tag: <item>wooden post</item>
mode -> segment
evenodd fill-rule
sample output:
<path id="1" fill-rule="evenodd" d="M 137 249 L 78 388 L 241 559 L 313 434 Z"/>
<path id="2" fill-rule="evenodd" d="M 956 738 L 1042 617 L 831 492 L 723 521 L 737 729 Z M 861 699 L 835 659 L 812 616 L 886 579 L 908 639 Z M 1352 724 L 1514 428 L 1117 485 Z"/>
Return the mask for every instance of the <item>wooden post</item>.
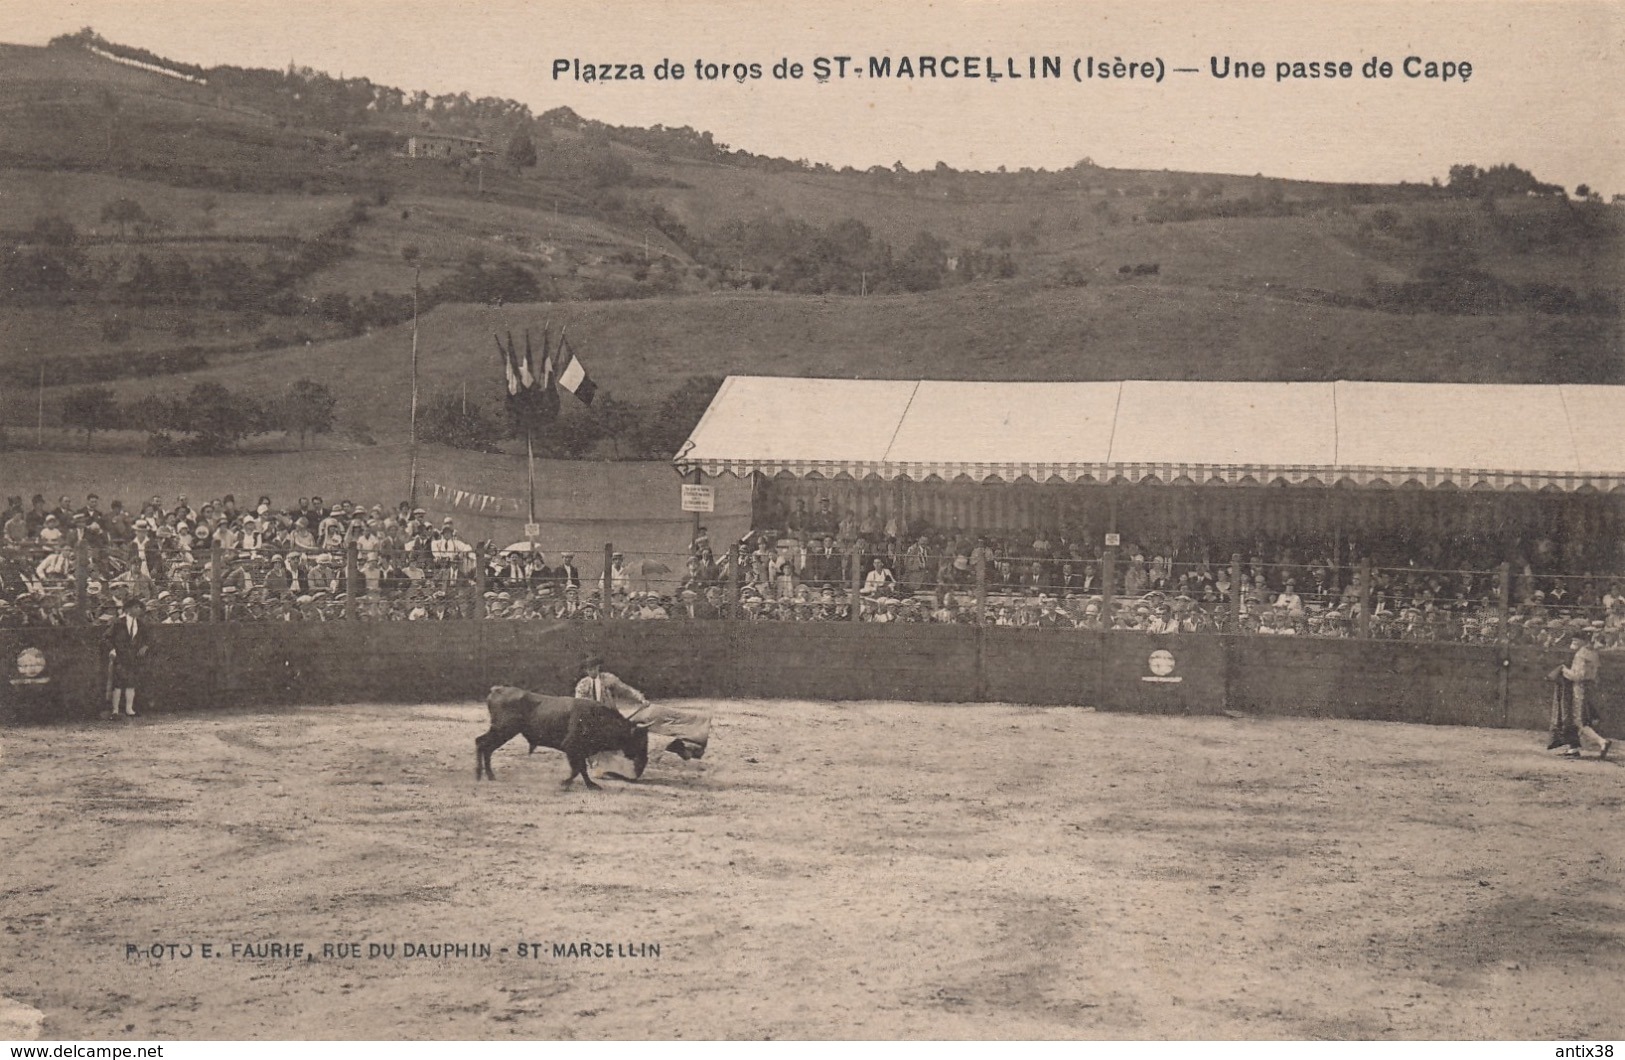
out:
<path id="1" fill-rule="evenodd" d="M 1372 580 L 1372 570 L 1369 556 L 1362 556 L 1359 574 L 1361 585 L 1356 606 L 1356 630 L 1359 637 L 1363 639 L 1369 638 L 1371 613 L 1374 605 L 1374 596 Z"/>
<path id="2" fill-rule="evenodd" d="M 729 549 L 729 591 L 725 614 L 727 618 L 733 619 L 739 616 L 739 600 L 741 589 L 741 573 L 740 569 L 741 557 L 740 546 L 736 543 Z"/>
<path id="3" fill-rule="evenodd" d="M 358 600 L 360 581 L 358 561 L 358 545 L 352 541 L 345 545 L 345 580 L 346 590 L 345 619 L 354 621 L 358 616 Z"/>
<path id="4" fill-rule="evenodd" d="M 1504 645 L 1509 641 L 1509 625 L 1511 605 L 1511 568 L 1509 562 L 1503 562 L 1498 569 L 1498 631 L 1497 642 Z"/>
<path id="5" fill-rule="evenodd" d="M 74 577 L 76 609 L 81 619 L 87 618 L 89 559 L 89 548 L 87 543 L 82 537 L 75 545 Z"/>
<path id="6" fill-rule="evenodd" d="M 981 626 L 986 624 L 987 600 L 987 556 L 979 551 L 977 567 L 975 574 L 976 600 L 976 625 Z"/>
<path id="7" fill-rule="evenodd" d="M 475 555 L 476 559 L 475 584 L 475 603 L 474 616 L 477 620 L 486 618 L 485 594 L 488 583 L 487 560 L 484 541 L 476 544 Z"/>
<path id="8" fill-rule="evenodd" d="M 1243 601 L 1243 591 L 1241 583 L 1241 553 L 1233 553 L 1231 559 L 1231 597 L 1230 601 L 1231 617 L 1231 631 L 1237 633 L 1241 632 L 1242 628 L 1241 622 Z"/>
<path id="9" fill-rule="evenodd" d="M 693 542 L 698 536 L 701 523 L 701 512 L 696 510 L 693 514 L 691 533 L 690 552 L 693 553 Z M 692 474 L 692 484 L 698 485 L 703 484 L 702 472 L 696 468 Z"/>
<path id="10" fill-rule="evenodd" d="M 603 551 L 603 571 L 601 579 L 601 596 L 600 621 L 607 621 L 610 616 L 612 575 L 611 570 L 614 550 L 612 542 L 606 542 Z"/>
<path id="11" fill-rule="evenodd" d="M 210 614 L 212 622 L 220 622 L 223 618 L 223 551 L 217 541 L 211 543 L 210 554 Z"/>
<path id="12" fill-rule="evenodd" d="M 849 620 L 855 622 L 861 621 L 861 583 L 863 573 L 861 569 L 861 557 L 855 547 L 850 550 Z"/>
<path id="13" fill-rule="evenodd" d="M 1102 561 L 1102 573 L 1101 580 L 1103 629 L 1110 629 L 1116 586 L 1116 572 L 1117 546 L 1111 546 L 1106 549 Z"/>
<path id="14" fill-rule="evenodd" d="M 1498 704 L 1500 713 L 1499 722 L 1504 727 L 1509 724 L 1509 684 L 1511 661 L 1510 651 L 1509 626 L 1511 598 L 1511 564 L 1503 561 L 1498 571 L 1498 605 L 1499 621 L 1497 633 L 1497 643 L 1499 647 Z"/>

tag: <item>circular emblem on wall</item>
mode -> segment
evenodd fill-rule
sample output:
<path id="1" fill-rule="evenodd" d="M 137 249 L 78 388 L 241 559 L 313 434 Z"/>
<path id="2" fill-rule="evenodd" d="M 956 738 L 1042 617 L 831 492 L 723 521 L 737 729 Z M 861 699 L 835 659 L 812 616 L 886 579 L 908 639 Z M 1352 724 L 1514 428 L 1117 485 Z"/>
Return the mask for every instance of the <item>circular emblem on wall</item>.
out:
<path id="1" fill-rule="evenodd" d="M 1161 677 L 1172 673 L 1176 665 L 1174 657 L 1170 652 L 1164 649 L 1158 649 L 1150 654 L 1148 661 L 1149 670 L 1155 675 Z"/>
<path id="2" fill-rule="evenodd" d="M 17 671 L 24 677 L 36 677 L 44 671 L 46 663 L 45 656 L 39 649 L 30 647 L 23 650 L 16 659 Z"/>

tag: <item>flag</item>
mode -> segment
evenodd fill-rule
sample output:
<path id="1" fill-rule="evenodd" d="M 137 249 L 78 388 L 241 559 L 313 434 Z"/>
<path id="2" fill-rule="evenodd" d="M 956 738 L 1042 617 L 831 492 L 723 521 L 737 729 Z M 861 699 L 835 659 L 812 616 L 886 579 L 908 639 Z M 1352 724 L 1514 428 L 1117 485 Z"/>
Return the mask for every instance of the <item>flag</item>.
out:
<path id="1" fill-rule="evenodd" d="M 537 375 L 533 362 L 529 336 L 526 331 L 526 362 L 534 378 L 532 406 L 536 422 L 547 423 L 556 419 L 559 411 L 559 398 L 556 390 L 547 325 L 544 323 L 544 348 L 541 370 Z"/>
<path id="2" fill-rule="evenodd" d="M 523 359 L 519 359 L 513 343 L 513 338 L 510 331 L 508 337 L 509 350 L 517 362 L 521 388 L 528 391 L 532 389 L 536 383 L 533 366 L 528 329 L 525 333 L 525 353 Z"/>
<path id="3" fill-rule="evenodd" d="M 556 418 L 559 401 L 551 375 L 551 369 L 544 364 L 542 372 L 537 372 L 528 329 L 525 334 L 525 348 L 522 356 L 510 331 L 505 348 L 501 336 L 494 337 L 503 361 L 508 391 L 507 405 L 516 422 L 530 430 L 546 425 Z"/>
<path id="4" fill-rule="evenodd" d="M 597 387 L 587 373 L 571 348 L 566 353 L 567 345 L 561 342 L 561 356 L 566 358 L 558 377 L 558 384 L 578 398 L 584 404 L 591 406 Z"/>
<path id="5" fill-rule="evenodd" d="M 520 381 L 509 351 L 504 349 L 500 337 L 493 335 L 499 353 L 499 357 L 502 361 L 506 380 L 507 392 L 510 397 L 516 397 L 520 390 Z"/>

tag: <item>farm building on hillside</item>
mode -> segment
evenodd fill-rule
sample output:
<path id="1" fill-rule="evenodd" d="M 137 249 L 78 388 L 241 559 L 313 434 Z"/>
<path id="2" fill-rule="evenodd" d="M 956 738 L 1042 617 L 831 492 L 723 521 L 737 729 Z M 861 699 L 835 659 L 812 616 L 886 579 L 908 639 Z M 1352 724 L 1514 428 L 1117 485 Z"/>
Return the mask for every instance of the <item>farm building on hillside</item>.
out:
<path id="1" fill-rule="evenodd" d="M 1144 541 L 1309 533 L 1349 542 L 1400 530 L 1438 539 L 1482 530 L 1593 543 L 1625 538 L 1625 386 L 1137 381 L 1087 382 L 958 382 L 729 377 L 673 463 L 693 480 L 733 475 L 753 482 L 753 526 L 782 528 L 799 501 L 812 510 L 822 501 L 901 527 L 977 533 L 1024 529 L 1065 530 L 1098 545 L 1109 533 Z"/>
<path id="2" fill-rule="evenodd" d="M 485 141 L 481 139 L 434 133 L 415 133 L 408 137 L 406 148 L 407 158 L 458 159 L 472 158 L 485 152 Z"/>

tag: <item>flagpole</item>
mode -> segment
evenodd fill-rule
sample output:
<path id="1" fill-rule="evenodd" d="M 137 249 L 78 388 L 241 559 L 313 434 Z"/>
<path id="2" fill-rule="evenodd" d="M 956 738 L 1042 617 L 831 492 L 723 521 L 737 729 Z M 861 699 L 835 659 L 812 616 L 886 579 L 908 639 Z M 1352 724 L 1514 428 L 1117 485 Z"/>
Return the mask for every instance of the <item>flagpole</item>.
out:
<path id="1" fill-rule="evenodd" d="M 535 485 L 534 464 L 533 427 L 527 422 L 526 428 L 527 444 L 528 512 L 528 523 L 533 524 L 537 523 L 535 504 Z"/>
<path id="2" fill-rule="evenodd" d="M 418 404 L 418 348 L 419 344 L 418 309 L 420 278 L 420 266 L 414 266 L 412 346 L 411 353 L 410 457 L 410 506 L 414 511 L 417 507 L 418 495 L 418 440 L 416 428 Z"/>

